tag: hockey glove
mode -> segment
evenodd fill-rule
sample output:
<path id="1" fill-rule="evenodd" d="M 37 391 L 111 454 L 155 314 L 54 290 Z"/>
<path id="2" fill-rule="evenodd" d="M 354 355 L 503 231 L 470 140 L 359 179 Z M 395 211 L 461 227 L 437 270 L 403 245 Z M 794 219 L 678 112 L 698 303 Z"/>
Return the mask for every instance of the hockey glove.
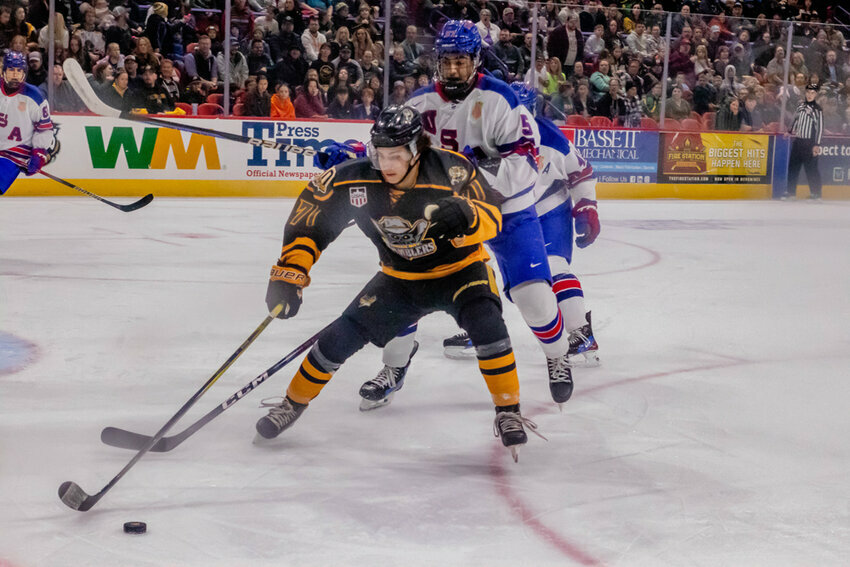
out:
<path id="1" fill-rule="evenodd" d="M 454 238 L 466 235 L 475 221 L 476 213 L 468 200 L 461 197 L 454 196 L 441 199 L 435 204 L 429 205 L 425 208 L 425 218 L 430 221 L 429 232 L 437 238 Z"/>
<path id="2" fill-rule="evenodd" d="M 302 302 L 302 288 L 309 284 L 309 278 L 300 271 L 289 267 L 283 267 L 275 265 L 272 268 L 266 296 L 267 306 L 270 312 L 279 304 L 283 304 L 283 308 L 276 318 L 286 319 L 296 315 Z"/>
<path id="3" fill-rule="evenodd" d="M 38 148 L 32 150 L 29 161 L 27 166 L 26 175 L 30 176 L 33 175 L 39 171 L 48 163 L 50 157 L 46 150 Z"/>
<path id="4" fill-rule="evenodd" d="M 318 153 L 314 155 L 314 167 L 325 170 L 351 159 L 361 158 L 366 156 L 366 147 L 360 142 L 356 142 L 349 144 L 335 142 Z"/>
<path id="5" fill-rule="evenodd" d="M 584 248 L 593 243 L 600 233 L 600 226 L 596 202 L 583 197 L 576 205 L 572 212 L 575 223 L 576 241 L 576 245 L 580 248 Z"/>

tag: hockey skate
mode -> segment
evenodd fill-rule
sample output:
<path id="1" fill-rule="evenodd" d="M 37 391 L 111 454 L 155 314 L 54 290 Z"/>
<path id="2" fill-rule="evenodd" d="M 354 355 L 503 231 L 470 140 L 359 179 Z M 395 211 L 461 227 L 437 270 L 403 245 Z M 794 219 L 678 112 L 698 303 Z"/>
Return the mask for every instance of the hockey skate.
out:
<path id="1" fill-rule="evenodd" d="M 525 425 L 534 433 L 545 440 L 546 438 L 537 432 L 537 425 L 532 421 L 522 416 L 518 404 L 510 406 L 495 407 L 496 417 L 494 423 L 494 436 L 500 438 L 504 446 L 510 450 L 513 460 L 518 463 L 518 455 L 520 446 L 527 443 L 527 435 L 524 428 Z"/>
<path id="2" fill-rule="evenodd" d="M 451 359 L 471 359 L 477 356 L 476 351 L 467 333 L 464 331 L 444 340 L 443 342 L 444 352 L 444 356 Z"/>
<path id="3" fill-rule="evenodd" d="M 270 407 L 268 415 L 261 418 L 256 424 L 257 435 L 255 442 L 265 439 L 273 439 L 293 424 L 306 409 L 307 405 L 296 403 L 287 397 L 279 398 L 276 397 L 263 399 L 259 407 Z M 282 400 L 280 401 L 270 402 L 269 400 Z"/>
<path id="4" fill-rule="evenodd" d="M 403 367 L 394 367 L 385 365 L 375 378 L 364 383 L 361 387 L 359 393 L 361 397 L 360 411 L 368 411 L 388 405 L 392 400 L 396 392 L 402 388 L 405 377 L 413 357 L 418 350 L 419 343 L 415 341 L 408 363 Z"/>
<path id="5" fill-rule="evenodd" d="M 559 405 L 559 409 L 562 409 L 562 404 L 569 400 L 572 394 L 573 388 L 573 384 L 569 359 L 569 353 L 556 358 L 547 358 L 547 368 L 549 376 L 549 382 L 550 392 L 554 401 Z"/>
<path id="6" fill-rule="evenodd" d="M 595 339 L 593 334 L 591 320 L 591 312 L 587 311 L 586 316 L 587 324 L 570 332 L 569 339 L 569 349 L 568 353 L 570 366 L 575 367 L 596 367 L 600 365 L 600 360 L 598 354 L 598 344 Z"/>

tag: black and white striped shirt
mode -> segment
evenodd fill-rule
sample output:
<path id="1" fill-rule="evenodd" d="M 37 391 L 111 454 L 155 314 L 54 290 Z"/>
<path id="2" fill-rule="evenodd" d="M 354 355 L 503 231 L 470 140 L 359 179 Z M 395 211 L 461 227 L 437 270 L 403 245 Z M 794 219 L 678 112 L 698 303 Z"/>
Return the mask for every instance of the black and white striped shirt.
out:
<path id="1" fill-rule="evenodd" d="M 813 141 L 815 145 L 820 145 L 823 132 L 823 115 L 821 107 L 815 102 L 811 103 L 804 101 L 797 108 L 791 128 L 791 134 L 797 138 Z"/>

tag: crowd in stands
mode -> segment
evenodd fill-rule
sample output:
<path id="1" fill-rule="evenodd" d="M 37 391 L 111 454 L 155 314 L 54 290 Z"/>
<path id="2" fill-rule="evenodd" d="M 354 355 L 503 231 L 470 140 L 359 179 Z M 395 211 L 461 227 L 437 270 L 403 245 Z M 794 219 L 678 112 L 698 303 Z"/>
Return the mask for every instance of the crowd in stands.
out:
<path id="1" fill-rule="evenodd" d="M 49 79 L 46 71 L 49 13 L 47 0 L 27 0 L 0 5 L 0 50 L 22 51 L 30 61 L 27 81 L 47 93 L 49 80 L 55 86 L 53 109 L 62 113 L 86 110 L 64 77 L 61 65 L 66 58 L 75 58 L 89 76 L 94 89 L 105 102 L 122 110 L 143 109 L 149 113 L 173 112 L 178 106 L 184 113 L 222 114 L 225 82 L 229 83 L 230 107 L 236 115 L 287 118 L 372 119 L 384 104 L 383 80 L 386 71 L 392 88 L 387 102 L 404 102 L 417 87 L 429 83 L 434 72 L 432 57 L 417 40 L 419 34 L 407 3 L 396 2 L 389 20 L 392 56 L 388 70 L 383 69 L 385 17 L 381 9 L 382 2 L 314 0 L 231 0 L 230 64 L 225 66 L 223 38 L 224 0 L 163 1 L 144 5 L 132 0 L 56 0 L 55 33 L 55 66 Z"/>
<path id="2" fill-rule="evenodd" d="M 736 131 L 785 130 L 779 123 L 783 105 L 789 121 L 808 84 L 817 84 L 827 132 L 850 134 L 850 54 L 835 6 L 822 0 L 706 0 L 653 2 L 584 0 L 568 6 L 550 0 L 539 5 L 537 38 L 533 37 L 530 0 L 392 0 L 391 14 L 384 14 L 381 0 L 232 0 L 229 66 L 224 59 L 224 0 L 173 0 L 145 5 L 132 0 L 56 0 L 54 70 L 45 70 L 48 41 L 48 0 L 21 0 L 0 5 L 0 49 L 25 52 L 29 63 L 27 81 L 47 91 L 48 80 L 54 82 L 54 110 L 71 112 L 85 109 L 63 77 L 62 60 L 76 58 L 103 99 L 115 107 L 161 113 L 179 107 L 188 113 L 221 114 L 224 86 L 228 82 L 233 114 L 247 116 L 352 119 L 371 119 L 385 103 L 404 102 L 416 88 L 432 82 L 436 63 L 431 46 L 434 34 L 445 19 L 473 20 L 482 38 L 481 65 L 487 72 L 506 81 L 523 80 L 539 89 L 538 110 L 558 122 L 657 128 L 664 107 L 666 127 Z M 789 28 L 792 32 L 789 81 L 784 80 Z M 391 45 L 384 46 L 384 26 L 389 24 Z M 383 83 L 386 72 L 391 86 L 384 101 Z M 390 50 L 388 69 L 383 69 L 385 50 Z M 668 81 L 663 83 L 665 57 L 668 61 Z M 669 31 L 667 10 L 673 12 Z"/>

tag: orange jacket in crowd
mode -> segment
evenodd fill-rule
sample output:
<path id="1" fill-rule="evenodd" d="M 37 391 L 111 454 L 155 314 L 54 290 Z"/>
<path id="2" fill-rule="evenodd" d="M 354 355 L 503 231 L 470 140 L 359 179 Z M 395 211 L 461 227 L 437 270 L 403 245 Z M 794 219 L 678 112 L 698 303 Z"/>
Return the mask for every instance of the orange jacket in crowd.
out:
<path id="1" fill-rule="evenodd" d="M 295 111 L 292 101 L 288 98 L 284 100 L 280 98 L 276 93 L 271 99 L 271 112 L 270 116 L 273 118 L 287 119 L 296 118 Z"/>

